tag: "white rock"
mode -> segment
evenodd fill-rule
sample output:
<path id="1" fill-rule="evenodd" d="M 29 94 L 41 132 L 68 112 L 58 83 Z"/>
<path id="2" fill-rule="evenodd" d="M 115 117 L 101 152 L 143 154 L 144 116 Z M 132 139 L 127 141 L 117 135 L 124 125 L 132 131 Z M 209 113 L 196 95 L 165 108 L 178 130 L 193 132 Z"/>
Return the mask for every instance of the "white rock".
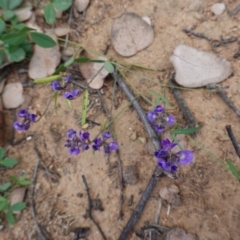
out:
<path id="1" fill-rule="evenodd" d="M 72 31 L 73 30 L 69 28 L 57 27 L 59 28 L 55 28 L 54 31 L 55 35 L 59 37 L 65 36 L 66 35 Z"/>
<path id="2" fill-rule="evenodd" d="M 176 72 L 175 79 L 177 83 L 183 86 L 192 88 L 205 86 L 212 83 L 218 83 L 226 79 L 232 74 L 233 70 L 230 62 L 228 62 L 224 57 L 219 57 L 214 54 L 202 51 L 186 45 L 180 45 L 175 48 L 173 55 L 169 58 L 174 67 Z"/>
<path id="3" fill-rule="evenodd" d="M 226 8 L 224 3 L 218 3 L 214 4 L 211 8 L 211 11 L 216 15 L 220 15 L 224 12 L 225 8 Z"/>
<path id="4" fill-rule="evenodd" d="M 61 54 L 59 50 L 59 46 L 57 45 L 51 48 L 43 48 L 37 45 L 35 45 L 34 49 L 34 53 L 31 59 L 29 66 L 29 77 L 33 79 L 42 78 L 49 76 L 54 73 L 54 72 L 56 68 L 59 64 L 61 59 Z"/>
<path id="5" fill-rule="evenodd" d="M 32 6 L 24 6 L 26 7 L 19 8 L 15 10 L 14 11 L 17 16 L 19 21 L 22 22 L 26 21 L 26 20 L 30 19 L 33 13 L 32 10 Z"/>
<path id="6" fill-rule="evenodd" d="M 10 109 L 19 107 L 24 101 L 23 90 L 22 84 L 18 82 L 14 82 L 16 83 L 10 83 L 5 86 L 2 96 L 3 104 L 6 109 Z"/>
<path id="7" fill-rule="evenodd" d="M 89 4 L 89 0 L 75 0 L 74 2 L 74 6 L 75 6 L 78 12 L 82 12 L 85 11 Z"/>
<path id="8" fill-rule="evenodd" d="M 145 16 L 141 18 L 150 25 L 151 25 L 151 20 L 148 16 Z"/>
<path id="9" fill-rule="evenodd" d="M 142 50 L 148 47 L 152 42 L 154 38 L 154 33 L 152 27 L 138 15 L 135 13 L 124 13 L 119 17 L 114 20 L 111 31 L 111 39 L 114 49 L 121 55 L 127 57 L 135 55 L 137 52 Z"/>

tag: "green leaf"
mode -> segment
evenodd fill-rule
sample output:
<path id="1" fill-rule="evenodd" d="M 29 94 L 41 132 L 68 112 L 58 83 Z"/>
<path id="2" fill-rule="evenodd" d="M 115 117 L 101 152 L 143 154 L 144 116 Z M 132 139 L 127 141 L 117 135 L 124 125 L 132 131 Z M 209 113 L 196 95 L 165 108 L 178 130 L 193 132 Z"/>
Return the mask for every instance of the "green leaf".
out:
<path id="1" fill-rule="evenodd" d="M 60 64 L 56 70 L 55 69 L 54 75 L 57 74 L 58 74 L 63 71 L 65 71 L 66 67 L 65 68 L 64 64 Z"/>
<path id="2" fill-rule="evenodd" d="M 0 33 L 1 35 L 4 31 L 6 26 L 5 22 L 1 19 L 0 20 Z"/>
<path id="3" fill-rule="evenodd" d="M 68 9 L 72 4 L 72 0 L 54 0 L 53 3 L 54 7 L 58 10 L 60 11 L 64 11 Z"/>
<path id="4" fill-rule="evenodd" d="M 4 202 L 8 200 L 7 199 L 1 196 L 0 197 L 0 202 Z"/>
<path id="5" fill-rule="evenodd" d="M 83 96 L 82 107 L 81 122 L 82 127 L 86 122 L 87 107 L 88 103 L 88 97 L 89 93 L 88 95 L 88 90 L 84 90 Z"/>
<path id="6" fill-rule="evenodd" d="M 9 205 L 7 199 L 5 200 L 7 201 L 0 201 L 0 212 L 4 210 L 8 209 Z"/>
<path id="7" fill-rule="evenodd" d="M 4 34 L 1 40 L 2 41 L 7 44 L 12 45 L 17 45 L 21 44 L 25 40 L 27 36 L 26 33 L 13 32 L 15 33 L 10 33 Z"/>
<path id="8" fill-rule="evenodd" d="M 6 214 L 6 218 L 9 224 L 13 225 L 14 223 L 15 225 L 15 218 L 11 210 L 9 210 Z"/>
<path id="9" fill-rule="evenodd" d="M 0 67 L 2 65 L 4 56 L 4 51 L 2 50 L 0 50 Z M 1 161 L 1 157 L 0 159 Z"/>
<path id="10" fill-rule="evenodd" d="M 24 202 L 19 202 L 15 204 L 10 207 L 12 211 L 20 211 L 26 208 L 26 203 Z"/>
<path id="11" fill-rule="evenodd" d="M 54 22 L 56 18 L 56 13 L 54 8 L 52 4 L 50 3 L 48 4 L 44 7 L 44 17 L 47 23 L 50 24 L 54 23 Z"/>
<path id="12" fill-rule="evenodd" d="M 26 186 L 31 184 L 32 182 L 29 180 L 23 180 L 19 181 L 19 184 L 22 186 Z"/>
<path id="13" fill-rule="evenodd" d="M 30 35 L 34 43 L 35 43 L 41 47 L 46 48 L 50 48 L 55 46 L 56 44 L 56 42 L 49 36 L 42 33 L 34 32 L 30 32 Z"/>
<path id="14" fill-rule="evenodd" d="M 11 19 L 11 25 L 14 26 L 18 23 L 18 17 L 16 15 L 12 18 Z"/>
<path id="15" fill-rule="evenodd" d="M 22 2 L 22 0 L 9 0 L 9 2 L 8 9 L 12 9 L 10 10 L 14 9 L 19 6 Z"/>
<path id="16" fill-rule="evenodd" d="M 4 9 L 2 10 L 7 10 L 8 8 L 8 4 L 9 0 L 0 0 L 0 8 Z"/>
<path id="17" fill-rule="evenodd" d="M 57 80 L 61 78 L 61 75 L 52 75 L 52 76 L 44 78 L 36 79 L 34 81 L 35 84 L 40 84 L 49 83 L 53 81 Z"/>
<path id="18" fill-rule="evenodd" d="M 10 182 L 6 182 L 6 183 L 0 185 L 0 192 L 3 192 L 7 190 L 11 185 L 11 183 Z"/>
<path id="19" fill-rule="evenodd" d="M 194 133 L 198 131 L 203 127 L 201 126 L 197 127 L 187 128 L 183 128 L 171 130 L 171 134 L 176 134 L 174 135 L 180 134 L 184 134 L 186 135 Z"/>
<path id="20" fill-rule="evenodd" d="M 19 179 L 17 177 L 13 176 L 9 176 L 9 179 L 14 183 L 18 184 L 19 183 Z"/>
<path id="21" fill-rule="evenodd" d="M 70 65 L 74 62 L 74 57 L 69 58 L 64 64 L 64 67 L 66 67 Z"/>
<path id="22" fill-rule="evenodd" d="M 14 12 L 10 10 L 7 10 L 3 12 L 3 15 L 5 20 L 9 20 L 15 16 L 15 13 Z"/>
<path id="23" fill-rule="evenodd" d="M 9 51 L 6 51 L 7 56 L 9 60 L 9 61 L 14 62 L 19 62 L 23 60 L 24 59 L 25 59 L 26 54 L 24 50 L 21 48 L 17 46 L 10 46 L 8 50 Z"/>
<path id="24" fill-rule="evenodd" d="M 4 148 L 0 148 L 0 160 L 2 160 L 5 156 L 5 149 Z"/>
<path id="25" fill-rule="evenodd" d="M 32 44 L 31 44 L 26 40 L 21 44 L 18 46 L 21 47 L 27 54 L 32 53 Z"/>
<path id="26" fill-rule="evenodd" d="M 112 62 L 106 61 L 104 63 L 104 67 L 109 73 L 113 73 L 114 72 L 114 68 L 112 64 L 110 63 Z"/>
<path id="27" fill-rule="evenodd" d="M 16 159 L 10 158 L 6 158 L 2 160 L 1 159 L 0 164 L 6 167 L 11 167 L 15 166 L 18 162 Z"/>
<path id="28" fill-rule="evenodd" d="M 239 182 L 240 180 L 240 173 L 237 169 L 235 165 L 229 160 L 226 160 L 228 166 L 230 171 L 238 180 Z"/>

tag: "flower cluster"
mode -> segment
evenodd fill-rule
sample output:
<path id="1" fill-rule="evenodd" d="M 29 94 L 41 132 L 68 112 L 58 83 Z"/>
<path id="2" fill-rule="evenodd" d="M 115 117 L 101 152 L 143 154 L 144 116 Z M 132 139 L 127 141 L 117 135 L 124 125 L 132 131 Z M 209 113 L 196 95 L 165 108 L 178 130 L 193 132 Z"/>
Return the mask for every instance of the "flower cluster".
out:
<path id="1" fill-rule="evenodd" d="M 172 142 L 168 139 L 164 139 L 166 140 L 162 140 L 161 143 L 162 148 L 155 152 L 155 154 L 154 154 L 157 159 L 158 165 L 160 168 L 167 172 L 174 173 L 177 171 L 179 166 L 181 165 L 185 165 L 191 163 L 193 160 L 194 155 L 192 151 L 188 150 L 182 150 L 175 153 L 172 152 L 172 149 L 178 144 L 174 142 Z"/>
<path id="2" fill-rule="evenodd" d="M 72 155 L 78 155 L 81 151 L 88 150 L 91 143 L 90 138 L 89 140 L 90 135 L 89 132 L 81 132 L 80 130 L 78 134 L 74 129 L 69 129 L 67 133 L 67 138 L 66 142 L 65 147 L 69 148 L 69 153 Z M 110 142 L 108 141 L 112 136 L 110 132 L 105 132 L 102 134 L 102 138 L 97 138 L 93 140 L 93 142 L 92 147 L 94 151 L 96 151 L 100 150 L 103 145 L 104 151 L 107 155 L 108 154 L 112 151 L 118 149 L 118 145 L 116 141 Z"/>
<path id="3" fill-rule="evenodd" d="M 118 145 L 116 141 L 109 142 L 108 140 L 111 138 L 112 138 L 112 136 L 110 132 L 105 132 L 102 134 L 102 138 L 97 138 L 93 140 L 93 144 L 92 147 L 94 151 L 98 151 L 103 145 L 104 151 L 107 154 L 109 154 L 111 151 L 119 149 L 118 148 Z"/>
<path id="4" fill-rule="evenodd" d="M 80 93 L 81 92 L 77 89 L 67 90 L 69 85 L 71 82 L 71 76 L 67 76 L 65 79 L 63 84 L 60 83 L 60 81 L 53 81 L 51 84 L 52 87 L 54 91 L 59 91 L 63 92 L 63 97 L 69 100 L 72 100 L 77 97 Z"/>
<path id="5" fill-rule="evenodd" d="M 17 115 L 19 119 L 20 118 L 22 120 L 16 121 L 14 122 L 13 127 L 18 131 L 25 131 L 29 129 L 30 127 L 31 122 L 35 122 L 36 120 L 37 115 L 33 114 L 30 114 L 26 109 L 23 109 L 19 110 L 19 111 Z"/>
<path id="6" fill-rule="evenodd" d="M 168 126 L 172 126 L 175 122 L 175 118 L 173 115 L 169 114 L 170 115 L 165 114 L 165 109 L 161 105 L 157 105 L 153 110 L 148 112 L 147 114 L 147 118 L 152 124 L 156 132 L 160 133 L 164 131 L 165 131 L 166 127 Z"/>

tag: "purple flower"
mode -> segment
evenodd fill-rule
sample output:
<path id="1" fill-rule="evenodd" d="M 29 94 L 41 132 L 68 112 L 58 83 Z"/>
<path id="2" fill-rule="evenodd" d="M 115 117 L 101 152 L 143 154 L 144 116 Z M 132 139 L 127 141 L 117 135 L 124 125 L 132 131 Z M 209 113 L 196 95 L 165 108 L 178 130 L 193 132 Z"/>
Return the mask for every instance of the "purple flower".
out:
<path id="1" fill-rule="evenodd" d="M 30 114 L 26 109 L 20 109 L 18 113 L 17 112 L 17 116 L 22 120 L 17 121 L 13 123 L 13 127 L 18 131 L 25 131 L 29 129 L 30 128 L 30 124 L 31 122 L 35 122 L 37 117 L 38 116 L 34 114 Z"/>
<path id="2" fill-rule="evenodd" d="M 67 84 L 71 82 L 71 76 L 69 75 L 65 77 L 65 81 Z"/>
<path id="3" fill-rule="evenodd" d="M 162 140 L 161 144 L 163 148 L 156 151 L 155 154 L 154 154 L 157 159 L 158 165 L 161 168 L 165 171 L 173 173 L 175 173 L 180 165 L 185 165 L 191 163 L 193 160 L 194 155 L 192 151 L 188 150 L 182 150 L 176 153 L 173 153 L 172 150 L 177 144 L 173 142 L 172 143 L 169 139 L 166 139 Z"/>
<path id="4" fill-rule="evenodd" d="M 156 132 L 160 133 L 164 132 L 167 126 L 172 126 L 175 122 L 175 118 L 174 116 L 170 114 L 171 115 L 167 115 L 164 113 L 165 109 L 160 105 L 157 105 L 155 108 L 147 113 L 147 119 L 152 123 L 153 127 L 154 128 Z"/>
<path id="5" fill-rule="evenodd" d="M 72 100 L 78 96 L 80 92 L 78 89 L 75 89 L 71 91 L 65 91 L 63 95 L 63 97 L 69 100 Z"/>
<path id="6" fill-rule="evenodd" d="M 80 131 L 78 136 L 76 131 L 72 129 L 69 129 L 67 133 L 67 138 L 66 143 L 64 146 L 68 148 L 69 148 L 69 153 L 72 155 L 76 155 L 80 154 L 81 150 L 83 151 L 89 149 L 89 145 L 90 141 L 89 139 L 90 135 L 88 132 L 83 132 L 83 133 Z"/>
<path id="7" fill-rule="evenodd" d="M 111 142 L 107 141 L 112 137 L 112 134 L 108 131 L 107 131 L 102 134 L 102 138 L 97 138 L 93 140 L 93 144 L 92 147 L 94 151 L 98 151 L 103 146 L 105 154 L 110 154 L 110 152 L 118 149 L 118 143 L 115 141 Z"/>
<path id="8" fill-rule="evenodd" d="M 50 83 L 52 84 L 51 85 L 54 91 L 64 90 L 63 89 L 63 88 L 60 83 L 59 81 L 54 81 Z"/>

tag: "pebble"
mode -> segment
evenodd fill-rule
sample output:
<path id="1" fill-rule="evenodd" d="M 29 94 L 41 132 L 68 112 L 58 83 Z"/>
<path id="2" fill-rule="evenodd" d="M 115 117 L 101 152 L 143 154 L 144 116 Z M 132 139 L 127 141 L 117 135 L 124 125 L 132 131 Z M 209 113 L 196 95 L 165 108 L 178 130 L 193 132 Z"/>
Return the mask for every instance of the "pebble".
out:
<path id="1" fill-rule="evenodd" d="M 218 3 L 214 4 L 211 8 L 211 12 L 215 14 L 216 15 L 221 15 L 224 11 L 226 7 L 224 3 Z"/>
<path id="2" fill-rule="evenodd" d="M 166 240 L 198 240 L 198 237 L 196 235 L 187 233 L 182 229 L 180 228 L 172 228 L 171 230 L 167 232 L 165 239 Z"/>
<path id="3" fill-rule="evenodd" d="M 138 133 L 134 132 L 130 135 L 130 140 L 133 141 L 135 141 L 137 138 L 137 134 Z"/>
<path id="4" fill-rule="evenodd" d="M 17 203 L 22 202 L 23 202 L 24 197 L 25 195 L 26 189 L 25 187 L 21 187 L 19 188 L 18 188 L 12 191 L 10 195 L 10 204 L 11 206 Z M 18 214 L 21 212 L 19 211 L 13 211 L 16 215 L 16 213 Z"/>
<path id="5" fill-rule="evenodd" d="M 212 53 L 205 52 L 189 46 L 185 45 L 178 45 L 175 49 L 173 55 L 169 58 L 174 67 L 176 72 L 175 79 L 178 84 L 185 87 L 193 88 L 202 87 L 212 83 L 217 83 L 221 82 L 227 78 L 232 74 L 233 70 L 231 63 L 224 58 L 216 55 Z"/>
<path id="6" fill-rule="evenodd" d="M 138 139 L 141 143 L 146 144 L 147 140 L 146 142 L 146 138 L 142 137 L 138 137 Z"/>
<path id="7" fill-rule="evenodd" d="M 82 12 L 85 11 L 89 4 L 89 0 L 75 0 L 74 3 L 74 5 L 78 12 Z"/>
<path id="8" fill-rule="evenodd" d="M 22 84 L 18 82 L 14 82 L 16 83 L 8 83 L 5 87 L 2 96 L 3 104 L 6 109 L 11 109 L 19 107 L 24 101 L 23 90 Z"/>

